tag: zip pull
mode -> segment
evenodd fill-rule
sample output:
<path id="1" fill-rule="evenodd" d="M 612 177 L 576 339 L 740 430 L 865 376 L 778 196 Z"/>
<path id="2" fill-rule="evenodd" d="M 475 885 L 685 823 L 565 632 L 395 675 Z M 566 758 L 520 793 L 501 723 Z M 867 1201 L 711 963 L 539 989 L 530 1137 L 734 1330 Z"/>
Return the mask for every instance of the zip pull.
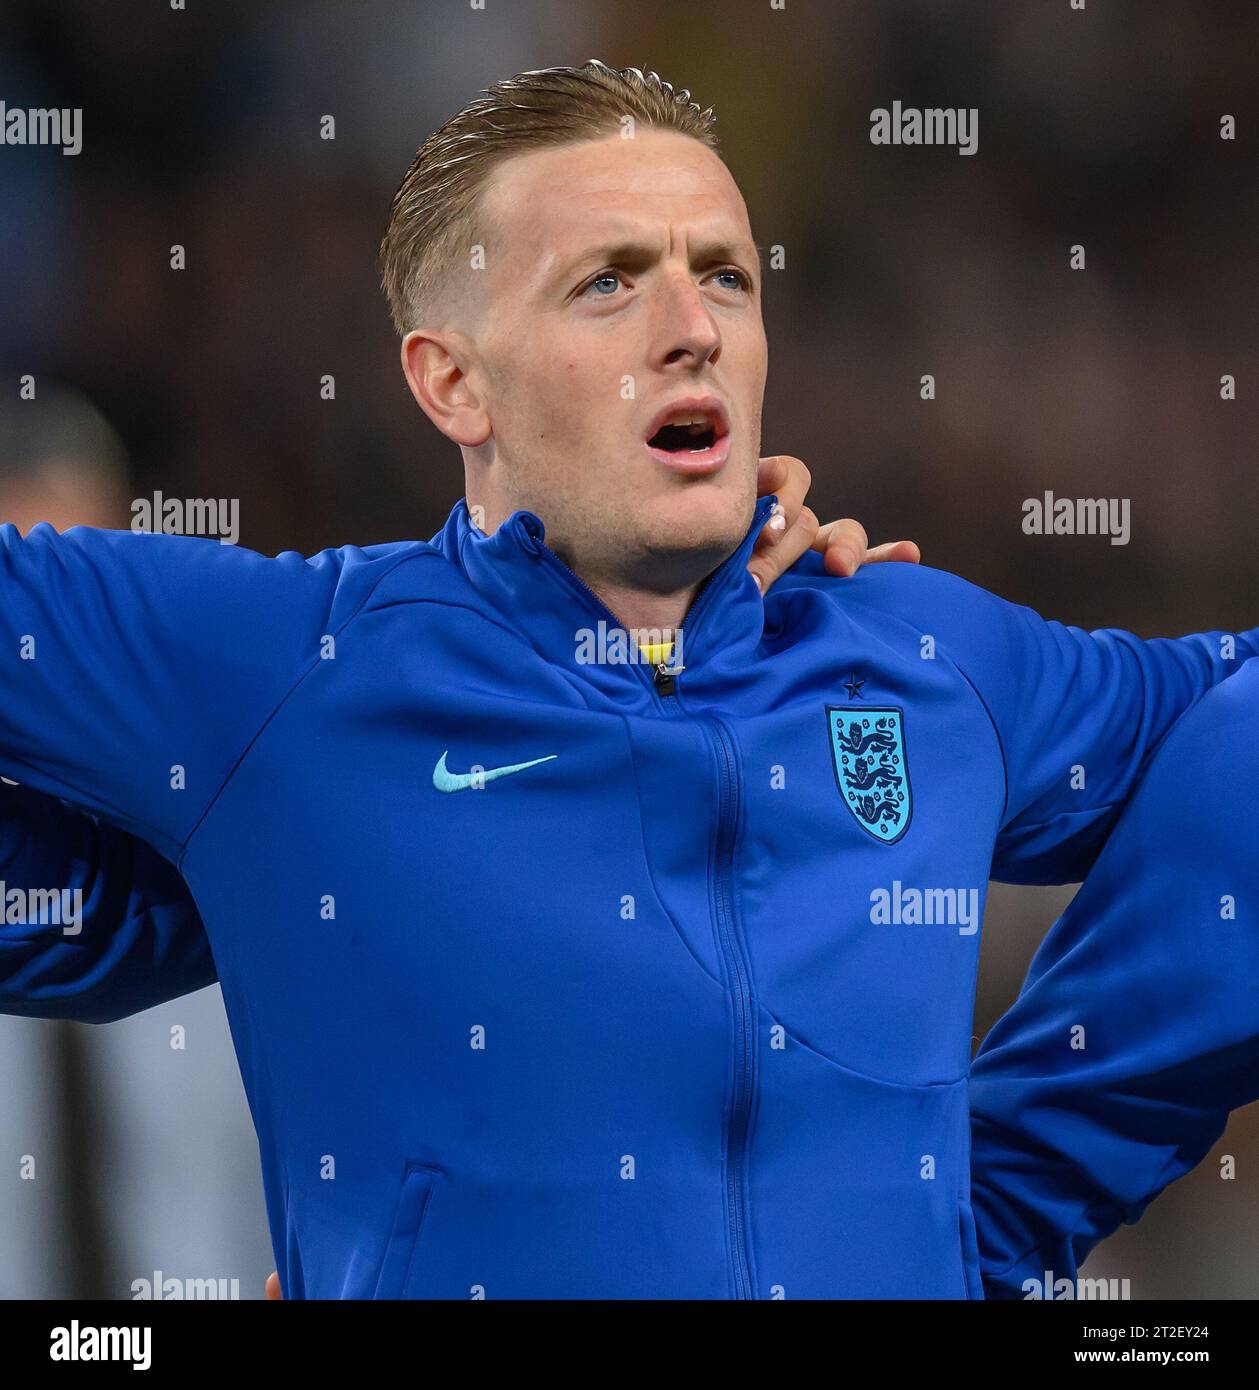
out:
<path id="1" fill-rule="evenodd" d="M 666 662 L 658 662 L 654 668 L 653 682 L 658 692 L 662 697 L 675 695 L 677 678 L 685 669 L 685 666 L 669 667 Z"/>

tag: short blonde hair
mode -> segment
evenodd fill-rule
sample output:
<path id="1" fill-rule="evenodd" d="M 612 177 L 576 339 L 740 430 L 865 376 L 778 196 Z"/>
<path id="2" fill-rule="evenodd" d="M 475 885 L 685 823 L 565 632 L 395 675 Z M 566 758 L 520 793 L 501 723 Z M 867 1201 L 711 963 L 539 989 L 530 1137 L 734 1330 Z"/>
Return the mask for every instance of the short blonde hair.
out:
<path id="1" fill-rule="evenodd" d="M 525 151 L 604 137 L 619 132 L 627 115 L 636 123 L 688 135 L 717 150 L 713 108 L 701 109 L 686 89 L 676 90 L 655 73 L 633 68 L 613 70 L 594 58 L 581 67 L 556 67 L 525 72 L 492 85 L 439 128 L 422 143 L 395 194 L 377 262 L 396 331 L 403 336 L 435 310 L 455 266 L 467 258 L 468 247 L 485 242 L 475 231 L 476 206 L 491 170 L 505 159 Z"/>

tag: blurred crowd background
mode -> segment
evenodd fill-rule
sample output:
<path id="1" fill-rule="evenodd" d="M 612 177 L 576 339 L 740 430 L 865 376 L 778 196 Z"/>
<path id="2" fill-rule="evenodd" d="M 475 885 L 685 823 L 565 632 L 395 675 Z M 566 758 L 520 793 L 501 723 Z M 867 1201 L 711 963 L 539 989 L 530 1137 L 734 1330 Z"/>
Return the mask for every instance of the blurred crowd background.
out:
<path id="1" fill-rule="evenodd" d="M 463 491 L 459 451 L 432 429 L 408 395 L 373 262 L 393 192 L 419 141 L 487 83 L 521 70 L 588 59 L 652 69 L 716 110 L 724 153 L 745 193 L 758 242 L 786 253 L 765 284 L 771 363 L 762 451 L 798 454 L 811 466 L 818 514 L 858 516 L 875 539 L 914 537 L 930 562 L 1064 621 L 1158 634 L 1259 623 L 1256 238 L 1259 6 L 1191 0 L 1015 2 L 739 0 L 486 0 L 376 0 L 336 3 L 131 0 L 9 0 L 0 12 L 0 98 L 11 107 L 82 107 L 83 153 L 0 145 L 0 521 L 128 526 L 132 497 L 239 498 L 242 544 L 269 553 L 432 535 Z M 241 1297 L 259 1297 L 271 1265 L 253 1132 L 217 988 L 102 1028 L 0 1018 L 0 1297 L 127 1296 L 137 1277 L 239 1277 Z M 1094 1255 L 1086 1272 L 1130 1278 L 1135 1296 L 1259 1296 L 1259 1115 L 1241 1111 L 1206 1162 Z M 1032 950 L 1072 890 L 996 888 L 989 899 L 974 1033 L 979 1039 L 1017 991 Z M 870 111 L 891 104 L 979 108 L 979 153 L 871 146 Z M 1023 535 L 1022 501 L 1044 493 L 1131 499 L 1132 541 Z M 44 1154 L 41 1182 L 18 1180 L 18 1154 Z M 1217 1156 L 1237 1155 L 1238 1180 L 1220 1181 Z M 186 1052 L 167 1045 L 173 1021 L 188 1028 Z M 23 375 L 36 377 L 37 402 L 18 402 Z M 171 245 L 187 247 L 187 270 L 170 270 Z M 936 376 L 937 400 L 919 399 L 922 374 Z M 1237 377 L 1237 400 L 1220 400 L 1222 374 Z M 1222 115 L 1236 116 L 1237 140 L 1218 138 Z M 1087 270 L 1068 268 L 1075 243 L 1086 247 Z M 336 140 L 319 139 L 323 115 L 336 116 Z M 336 400 L 319 399 L 325 373 L 336 377 Z"/>

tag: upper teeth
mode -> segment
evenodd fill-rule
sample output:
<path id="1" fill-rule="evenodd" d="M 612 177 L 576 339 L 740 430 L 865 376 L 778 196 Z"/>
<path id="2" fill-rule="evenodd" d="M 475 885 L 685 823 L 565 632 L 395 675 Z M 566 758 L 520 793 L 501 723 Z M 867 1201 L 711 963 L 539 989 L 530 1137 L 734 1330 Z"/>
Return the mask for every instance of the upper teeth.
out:
<path id="1" fill-rule="evenodd" d="M 710 421 L 706 416 L 700 415 L 683 416 L 671 417 L 665 424 L 672 426 L 689 428 L 692 433 L 698 433 L 710 427 Z"/>

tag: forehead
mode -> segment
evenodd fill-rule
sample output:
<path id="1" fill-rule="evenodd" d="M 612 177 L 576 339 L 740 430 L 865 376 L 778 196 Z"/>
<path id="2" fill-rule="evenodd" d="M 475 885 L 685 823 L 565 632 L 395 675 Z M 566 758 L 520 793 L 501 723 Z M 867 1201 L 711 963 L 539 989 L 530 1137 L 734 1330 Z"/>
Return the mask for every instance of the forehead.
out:
<path id="1" fill-rule="evenodd" d="M 728 168 L 713 151 L 689 135 L 640 129 L 632 140 L 619 135 L 529 152 L 504 161 L 491 172 L 482 195 L 482 211 L 503 236 L 503 251 L 537 259 L 544 251 L 562 255 L 614 220 L 620 228 L 633 221 L 647 230 L 678 226 L 723 236 L 752 238 L 745 202 Z"/>

